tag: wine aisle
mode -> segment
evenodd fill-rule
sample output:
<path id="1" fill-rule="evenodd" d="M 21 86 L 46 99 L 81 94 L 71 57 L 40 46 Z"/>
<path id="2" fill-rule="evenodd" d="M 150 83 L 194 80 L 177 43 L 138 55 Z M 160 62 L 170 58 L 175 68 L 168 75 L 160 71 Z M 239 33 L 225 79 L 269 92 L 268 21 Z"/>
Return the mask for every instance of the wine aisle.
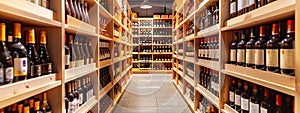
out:
<path id="1" fill-rule="evenodd" d="M 123 95 L 120 100 L 119 103 L 113 112 L 114 113 L 191 113 L 191 112 L 184 100 L 181 96 L 171 80 L 171 75 L 167 74 L 134 74 L 132 79 Z"/>

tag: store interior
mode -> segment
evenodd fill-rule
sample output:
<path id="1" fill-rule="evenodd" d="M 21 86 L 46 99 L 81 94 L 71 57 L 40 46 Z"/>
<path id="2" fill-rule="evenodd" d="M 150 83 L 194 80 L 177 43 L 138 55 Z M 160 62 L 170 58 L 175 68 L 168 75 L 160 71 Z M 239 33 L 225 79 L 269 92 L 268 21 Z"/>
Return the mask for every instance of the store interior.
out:
<path id="1" fill-rule="evenodd" d="M 300 0 L 295 0 L 0 0 L 0 113 L 300 113 L 300 55 L 299 51 L 300 41 L 295 37 L 300 37 L 300 17 Z"/>

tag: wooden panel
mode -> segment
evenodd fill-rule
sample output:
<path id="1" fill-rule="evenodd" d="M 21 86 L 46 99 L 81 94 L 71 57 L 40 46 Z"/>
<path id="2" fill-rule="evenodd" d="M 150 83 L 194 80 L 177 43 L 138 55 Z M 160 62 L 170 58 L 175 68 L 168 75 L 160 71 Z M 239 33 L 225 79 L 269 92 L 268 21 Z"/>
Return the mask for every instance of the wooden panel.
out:
<path id="1" fill-rule="evenodd" d="M 65 70 L 65 79 L 64 81 L 65 83 L 75 79 L 78 78 L 79 78 L 88 74 L 96 71 L 97 70 L 95 64 L 96 63 L 92 63 L 92 64 L 85 65 L 77 67 L 70 69 Z"/>

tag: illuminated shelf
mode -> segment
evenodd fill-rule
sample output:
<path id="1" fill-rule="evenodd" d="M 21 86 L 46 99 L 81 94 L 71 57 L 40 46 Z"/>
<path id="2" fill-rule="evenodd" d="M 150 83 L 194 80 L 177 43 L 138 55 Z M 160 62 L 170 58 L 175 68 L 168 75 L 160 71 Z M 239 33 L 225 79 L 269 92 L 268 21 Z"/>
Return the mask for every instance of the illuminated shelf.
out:
<path id="1" fill-rule="evenodd" d="M 65 70 L 65 79 L 64 83 L 66 83 L 70 81 L 81 77 L 93 72 L 96 72 L 97 69 L 95 63 L 93 63 L 91 64 L 85 65 L 69 69 Z"/>
<path id="2" fill-rule="evenodd" d="M 85 103 L 80 107 L 79 106 L 78 110 L 75 111 L 75 113 L 86 113 L 90 110 L 96 105 L 98 101 L 96 99 L 94 95 L 92 98 L 91 98 Z"/>
<path id="3" fill-rule="evenodd" d="M 209 103 L 215 104 L 213 105 L 219 109 L 220 107 L 219 102 L 220 104 L 220 102 L 219 98 L 214 95 L 209 91 L 200 85 L 198 83 L 196 86 L 196 91 L 197 91 L 202 95 L 209 101 L 211 102 Z"/>

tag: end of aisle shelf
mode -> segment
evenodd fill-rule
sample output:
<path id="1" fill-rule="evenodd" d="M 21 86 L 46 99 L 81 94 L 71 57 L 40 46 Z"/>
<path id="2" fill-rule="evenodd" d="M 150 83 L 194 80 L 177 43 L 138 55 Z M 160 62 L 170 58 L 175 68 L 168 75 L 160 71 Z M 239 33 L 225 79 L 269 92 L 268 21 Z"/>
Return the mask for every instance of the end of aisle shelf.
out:
<path id="1" fill-rule="evenodd" d="M 51 74 L 49 75 L 44 75 L 40 77 L 22 81 L 6 85 L 0 87 L 1 92 L 5 92 L 0 95 L 0 108 L 3 108 L 10 105 L 25 99 L 32 96 L 36 95 L 51 89 L 61 85 L 61 81 L 60 80 L 56 80 L 56 74 Z"/>

